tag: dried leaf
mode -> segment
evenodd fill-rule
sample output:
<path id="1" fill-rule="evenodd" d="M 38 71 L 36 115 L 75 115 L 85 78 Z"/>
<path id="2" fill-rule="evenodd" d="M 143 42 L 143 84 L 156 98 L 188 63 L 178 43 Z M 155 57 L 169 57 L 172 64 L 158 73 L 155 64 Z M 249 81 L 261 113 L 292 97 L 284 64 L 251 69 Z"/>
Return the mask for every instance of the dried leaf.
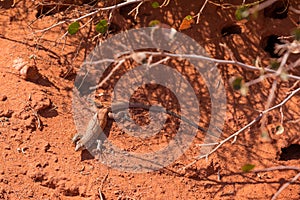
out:
<path id="1" fill-rule="evenodd" d="M 254 170 L 255 165 L 251 164 L 246 164 L 241 168 L 243 172 L 248 172 L 252 170 L 253 168 Z"/>
<path id="2" fill-rule="evenodd" d="M 180 25 L 179 29 L 180 31 L 188 29 L 192 27 L 191 25 L 196 22 L 194 20 L 190 15 L 189 15 L 185 17 Z"/>
<path id="3" fill-rule="evenodd" d="M 235 77 L 233 78 L 231 84 L 232 82 L 232 86 L 234 90 L 240 90 L 241 89 L 244 82 L 242 77 Z"/>

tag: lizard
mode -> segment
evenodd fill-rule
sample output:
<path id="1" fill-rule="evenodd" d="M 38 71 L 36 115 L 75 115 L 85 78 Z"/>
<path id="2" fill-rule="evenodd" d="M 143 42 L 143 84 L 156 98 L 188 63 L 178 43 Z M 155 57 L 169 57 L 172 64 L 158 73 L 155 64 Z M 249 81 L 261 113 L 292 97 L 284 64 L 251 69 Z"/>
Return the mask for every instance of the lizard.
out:
<path id="1" fill-rule="evenodd" d="M 102 107 L 104 108 L 100 108 L 99 111 L 94 114 L 92 118 L 89 122 L 87 126 L 87 128 L 84 135 L 83 135 L 79 133 L 75 134 L 75 135 L 72 139 L 73 143 L 75 143 L 76 144 L 75 151 L 79 151 L 79 150 L 87 148 L 93 145 L 93 143 L 100 135 L 100 127 L 103 131 L 106 126 L 108 117 L 109 108 L 107 107 Z"/>
<path id="2" fill-rule="evenodd" d="M 157 106 L 146 105 L 141 103 L 131 103 L 127 104 L 124 102 L 117 102 L 110 107 L 106 107 L 101 104 L 99 110 L 94 114 L 92 118 L 89 122 L 86 130 L 84 135 L 77 133 L 72 139 L 73 143 L 75 143 L 75 151 L 86 149 L 92 146 L 95 141 L 97 141 L 99 145 L 102 142 L 97 140 L 100 136 L 101 132 L 105 129 L 109 118 L 113 118 L 115 117 L 123 111 L 129 108 L 141 108 L 147 110 L 151 109 L 151 111 L 158 112 L 162 112 L 170 115 L 180 119 L 186 122 L 190 125 L 194 127 L 203 132 L 208 131 L 199 126 L 185 117 L 178 114 L 174 112 L 164 109 L 163 107 Z M 114 108 L 113 111 L 116 113 L 112 113 L 112 107 Z"/>

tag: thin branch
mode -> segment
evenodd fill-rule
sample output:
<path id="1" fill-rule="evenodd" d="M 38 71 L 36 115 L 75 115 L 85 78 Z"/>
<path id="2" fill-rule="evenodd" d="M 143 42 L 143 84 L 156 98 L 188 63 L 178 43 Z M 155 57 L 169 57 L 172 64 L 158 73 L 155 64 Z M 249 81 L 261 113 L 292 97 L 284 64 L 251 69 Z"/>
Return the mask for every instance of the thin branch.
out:
<path id="1" fill-rule="evenodd" d="M 146 55 L 153 56 L 166 56 L 166 60 L 162 58 L 163 62 L 167 60 L 171 58 L 178 58 L 197 59 L 206 61 L 210 61 L 219 64 L 230 64 L 237 65 L 249 70 L 255 71 L 259 71 L 262 69 L 257 67 L 245 64 L 241 62 L 234 60 L 226 60 L 211 58 L 206 56 L 191 54 L 176 54 L 164 52 L 152 52 L 146 51 L 142 52 L 138 52 L 146 57 Z M 117 66 L 113 68 L 113 69 L 109 75 L 102 80 L 100 84 L 96 85 L 97 86 L 90 87 L 90 90 L 94 90 L 100 88 L 112 75 L 121 65 L 123 63 L 124 63 L 127 58 L 134 58 L 131 56 L 133 56 L 132 52 L 125 52 L 121 55 L 124 55 L 129 54 L 122 59 L 117 61 Z M 285 64 L 289 54 L 288 51 L 284 56 L 281 64 L 278 70 L 276 71 L 268 68 L 264 68 L 265 72 L 273 73 L 270 75 L 263 75 L 266 77 L 278 76 L 281 72 L 283 69 L 284 64 Z M 98 61 L 94 61 L 86 63 L 84 64 L 97 64 L 105 62 L 116 62 L 116 60 L 112 59 L 105 59 Z M 300 80 L 300 77 L 298 76 L 288 74 L 287 77 L 293 79 Z M 161 62 L 157 63 L 156 64 L 162 63 Z M 154 64 L 156 63 L 152 64 L 152 65 L 156 65 Z"/>
<path id="2" fill-rule="evenodd" d="M 300 91 L 300 88 L 295 89 L 297 90 L 292 91 L 290 95 L 280 103 L 262 112 L 264 114 L 269 112 L 284 105 L 289 99 L 293 97 L 296 93 Z"/>
<path id="3" fill-rule="evenodd" d="M 26 102 L 27 105 L 31 110 L 33 114 L 37 120 L 37 127 L 40 131 L 42 128 L 42 123 L 40 119 L 39 115 L 35 109 L 29 104 L 31 103 Z"/>
<path id="4" fill-rule="evenodd" d="M 280 171 L 281 170 L 292 170 L 299 171 L 300 173 L 300 169 L 299 167 L 291 166 L 274 166 L 276 167 L 272 167 L 263 169 L 259 169 L 250 171 L 251 172 L 257 173 L 262 172 L 266 172 L 278 170 Z"/>
<path id="5" fill-rule="evenodd" d="M 94 90 L 99 88 L 103 86 L 104 83 L 108 80 L 109 80 L 109 79 L 118 68 L 119 70 L 119 68 L 125 61 L 125 59 L 123 59 L 118 62 L 118 63 L 105 78 L 97 85 L 89 88 L 90 90 Z"/>
<path id="6" fill-rule="evenodd" d="M 170 2 L 170 0 L 164 0 L 164 2 L 160 5 L 160 9 L 161 8 L 168 5 Z"/>
<path id="7" fill-rule="evenodd" d="M 269 0 L 264 2 L 260 4 L 257 4 L 259 5 L 252 7 L 250 10 L 249 8 L 249 13 L 252 14 L 259 11 L 264 9 L 268 7 L 277 1 L 279 0 Z"/>
<path id="8" fill-rule="evenodd" d="M 187 168 L 191 166 L 197 162 L 199 160 L 203 158 L 206 158 L 216 151 L 222 146 L 230 140 L 236 137 L 242 132 L 248 128 L 249 128 L 254 124 L 260 120 L 265 114 L 273 110 L 282 106 L 291 98 L 298 92 L 300 91 L 300 88 L 295 89 L 297 90 L 292 91 L 290 95 L 287 97 L 280 103 L 270 108 L 263 111 L 253 120 L 248 124 L 236 132 L 225 139 L 218 143 L 219 144 L 208 153 L 207 154 L 196 157 L 195 160 L 183 168 Z"/>
<path id="9" fill-rule="evenodd" d="M 200 17 L 206 5 L 206 4 L 210 1 L 206 0 L 204 3 L 195 17 L 197 16 L 196 24 L 198 24 L 200 20 Z"/>
<path id="10" fill-rule="evenodd" d="M 285 170 L 291 170 L 298 171 L 299 173 L 294 176 L 291 181 L 288 182 L 282 185 L 273 196 L 271 200 L 273 200 L 277 199 L 277 198 L 283 190 L 291 184 L 295 182 L 296 180 L 300 178 L 300 168 L 299 167 L 291 166 L 275 166 L 277 167 L 272 167 L 264 169 L 254 170 L 249 172 L 259 173 L 257 172 L 266 172 L 280 170 L 278 171 Z"/>
<path id="11" fill-rule="evenodd" d="M 98 190 L 100 199 L 103 200 L 104 200 L 104 198 L 102 194 L 103 187 L 104 183 L 106 180 L 109 174 L 109 172 L 107 172 L 107 173 L 104 177 L 101 182 L 101 185 L 99 189 Z"/>
<path id="12" fill-rule="evenodd" d="M 296 181 L 300 176 L 300 171 L 291 181 L 284 184 L 283 184 L 273 196 L 271 200 L 273 200 L 277 199 L 277 198 L 282 191 L 292 183 Z"/>
<path id="13" fill-rule="evenodd" d="M 265 109 L 269 109 L 272 104 L 273 101 L 275 97 L 275 93 L 277 86 L 277 82 L 275 79 L 272 84 L 272 86 L 270 90 L 266 105 L 265 104 Z M 265 126 L 267 118 L 266 117 L 268 116 L 264 115 L 261 120 L 261 130 L 264 130 L 265 128 Z M 280 108 L 282 108 L 281 106 Z"/>
<path id="14" fill-rule="evenodd" d="M 293 12 L 299 15 L 300 15 L 300 10 L 297 9 L 291 6 L 288 8 Z"/>
<path id="15" fill-rule="evenodd" d="M 143 1 L 139 3 L 135 8 L 131 10 L 128 14 L 129 15 L 135 11 L 134 19 L 136 20 L 137 16 L 138 15 L 140 6 L 144 3 Z"/>
<path id="16" fill-rule="evenodd" d="M 47 28 L 40 30 L 36 31 L 36 33 L 43 32 L 47 31 L 62 24 L 69 22 L 74 22 L 79 21 L 85 18 L 95 15 L 100 12 L 102 11 L 106 11 L 119 8 L 127 5 L 140 2 L 145 2 L 150 0 L 127 0 L 126 2 L 120 3 L 112 6 L 101 8 L 99 8 L 96 10 L 87 14 L 75 19 L 73 19 L 61 21 Z"/>
<path id="17" fill-rule="evenodd" d="M 245 69 L 247 69 L 253 71 L 261 71 L 261 68 L 260 68 L 250 65 L 238 61 L 232 60 L 228 60 L 218 59 L 200 55 L 190 54 L 178 54 L 163 52 L 149 52 L 145 51 L 147 52 L 142 52 L 148 55 L 159 56 L 168 56 L 172 58 L 176 58 L 183 59 L 181 58 L 190 59 L 194 59 L 206 61 L 209 61 L 220 64 L 228 64 L 237 65 Z M 292 79 L 299 80 L 300 80 L 300 77 L 295 75 L 287 74 L 287 77 Z M 278 72 L 269 68 L 264 68 L 265 72 L 278 74 Z M 271 66 L 266 66 L 269 67 Z"/>

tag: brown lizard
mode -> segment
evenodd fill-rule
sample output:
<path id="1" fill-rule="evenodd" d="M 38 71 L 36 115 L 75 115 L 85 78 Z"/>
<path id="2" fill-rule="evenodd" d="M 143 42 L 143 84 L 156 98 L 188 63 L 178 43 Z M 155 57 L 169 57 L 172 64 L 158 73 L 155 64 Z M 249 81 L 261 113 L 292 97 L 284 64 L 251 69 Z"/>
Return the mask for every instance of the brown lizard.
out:
<path id="1" fill-rule="evenodd" d="M 107 122 L 107 118 L 109 110 L 109 108 L 100 108 L 99 110 L 92 118 L 89 122 L 85 133 L 84 135 L 78 133 L 73 137 L 72 141 L 76 144 L 75 151 L 91 147 L 93 144 L 99 137 L 102 129 L 103 131 L 106 126 Z"/>
<path id="2" fill-rule="evenodd" d="M 114 118 L 114 114 L 118 114 L 121 111 L 130 108 L 142 108 L 148 111 L 151 107 L 151 111 L 158 112 L 162 112 L 173 116 L 182 120 L 186 122 L 190 125 L 204 132 L 206 132 L 206 130 L 188 119 L 186 117 L 178 115 L 177 113 L 164 109 L 163 107 L 157 106 L 146 105 L 141 103 L 133 103 L 127 104 L 124 102 L 119 102 L 114 104 L 113 105 L 113 111 L 116 113 L 112 113 L 112 111 L 111 107 L 101 107 L 99 110 L 92 118 L 89 122 L 86 130 L 84 135 L 80 134 L 76 134 L 73 138 L 72 141 L 76 144 L 75 151 L 86 149 L 93 146 L 92 145 L 97 141 L 98 143 L 98 140 L 101 134 L 101 130 L 103 131 L 105 128 L 109 117 L 110 118 Z M 97 149 L 100 150 L 102 149 Z"/>

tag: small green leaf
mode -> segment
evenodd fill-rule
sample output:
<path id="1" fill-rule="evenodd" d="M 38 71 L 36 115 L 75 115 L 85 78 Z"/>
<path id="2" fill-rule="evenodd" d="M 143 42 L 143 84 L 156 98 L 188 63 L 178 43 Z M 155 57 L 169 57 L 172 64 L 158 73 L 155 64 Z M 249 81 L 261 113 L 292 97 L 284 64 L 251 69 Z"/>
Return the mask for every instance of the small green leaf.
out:
<path id="1" fill-rule="evenodd" d="M 78 23 L 77 21 L 72 23 L 71 23 L 68 28 L 68 33 L 71 35 L 73 35 L 77 33 L 80 27 L 79 21 Z"/>
<path id="2" fill-rule="evenodd" d="M 254 170 L 255 165 L 250 164 L 246 164 L 241 168 L 243 172 L 248 172 L 252 170 L 253 168 Z"/>
<path id="3" fill-rule="evenodd" d="M 300 28 L 296 29 L 292 32 L 292 33 L 295 39 L 295 40 L 300 41 Z"/>
<path id="4" fill-rule="evenodd" d="M 108 24 L 107 20 L 103 19 L 104 20 L 100 20 L 97 24 L 95 28 L 97 32 L 103 34 L 107 32 L 108 28 Z"/>
<path id="5" fill-rule="evenodd" d="M 149 26 L 152 27 L 159 25 L 161 22 L 158 20 L 153 20 L 149 22 Z"/>
<path id="6" fill-rule="evenodd" d="M 153 9 L 160 7 L 159 3 L 155 1 L 156 2 L 152 2 L 151 6 L 153 7 L 151 8 L 155 8 Z"/>
<path id="7" fill-rule="evenodd" d="M 236 77 L 232 82 L 232 86 L 234 90 L 240 90 L 242 88 L 243 82 L 243 78 L 241 77 Z"/>
<path id="8" fill-rule="evenodd" d="M 194 18 L 190 15 L 188 15 L 184 18 L 187 20 L 192 20 Z"/>
<path id="9" fill-rule="evenodd" d="M 280 67 L 280 63 L 276 60 L 271 60 L 270 63 L 270 68 L 274 70 L 276 70 Z"/>
<path id="10" fill-rule="evenodd" d="M 236 10 L 235 15 L 235 16 L 237 20 L 248 19 L 249 15 L 248 7 L 242 6 L 241 6 Z"/>

